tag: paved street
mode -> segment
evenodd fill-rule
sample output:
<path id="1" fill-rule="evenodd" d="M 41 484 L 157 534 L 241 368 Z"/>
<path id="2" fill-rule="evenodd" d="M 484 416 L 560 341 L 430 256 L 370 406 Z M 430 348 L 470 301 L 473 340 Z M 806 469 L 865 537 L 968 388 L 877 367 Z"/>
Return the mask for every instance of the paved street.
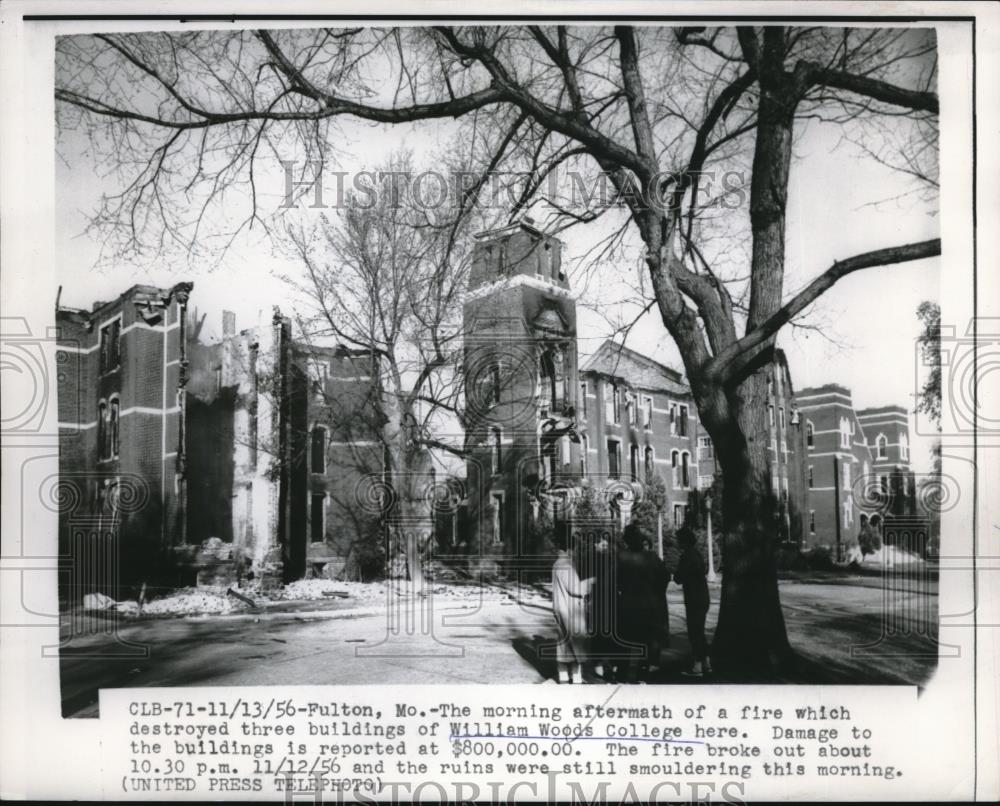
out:
<path id="1" fill-rule="evenodd" d="M 348 603 L 304 603 L 290 612 L 266 612 L 259 615 L 171 618 L 126 622 L 119 628 L 117 641 L 104 632 L 74 639 L 70 645 L 79 657 L 65 651 L 61 660 L 64 716 L 97 716 L 98 690 L 103 687 L 277 685 L 387 683 L 395 684 L 542 683 L 552 679 L 553 664 L 546 651 L 556 633 L 547 597 L 541 592 L 523 593 L 520 601 L 498 589 L 486 588 L 481 598 L 432 600 L 433 632 L 425 635 L 388 634 L 385 607 L 368 605 L 359 609 Z M 936 582 L 929 593 L 918 593 L 905 580 L 886 592 L 879 578 L 782 582 L 780 587 L 791 642 L 813 670 L 797 682 L 923 684 L 934 672 L 936 648 L 927 631 L 937 620 Z M 679 673 L 688 662 L 681 591 L 671 584 L 669 596 L 672 645 L 661 671 L 648 682 L 691 683 Z M 708 627 L 713 630 L 717 611 L 718 587 L 714 588 Z M 91 619 L 88 626 L 105 630 L 108 623 Z M 886 627 L 895 636 L 879 641 Z M 148 657 L 141 657 L 142 646 L 148 646 Z"/>

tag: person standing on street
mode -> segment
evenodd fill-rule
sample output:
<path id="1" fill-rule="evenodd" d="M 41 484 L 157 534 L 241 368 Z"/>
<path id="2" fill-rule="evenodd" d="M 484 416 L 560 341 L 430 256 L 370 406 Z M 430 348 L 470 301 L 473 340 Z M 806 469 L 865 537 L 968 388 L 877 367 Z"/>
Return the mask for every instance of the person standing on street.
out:
<path id="1" fill-rule="evenodd" d="M 552 596 L 553 612 L 559 631 L 556 648 L 559 683 L 583 683 L 582 664 L 586 660 L 589 641 L 586 600 L 593 579 L 581 577 L 573 558 L 567 548 L 567 539 L 564 535 L 560 541 L 558 553 L 552 569 Z"/>
<path id="2" fill-rule="evenodd" d="M 665 565 L 657 554 L 645 548 L 646 537 L 637 523 L 631 521 L 625 528 L 623 536 L 625 548 L 618 557 L 618 605 L 616 615 L 616 635 L 622 639 L 629 655 L 623 682 L 635 683 L 648 670 L 660 637 L 664 633 L 668 620 L 666 592 L 669 581 L 669 574 Z"/>
<path id="3" fill-rule="evenodd" d="M 682 551 L 674 577 L 675 582 L 683 586 L 687 631 L 694 658 L 690 671 L 685 673 L 691 676 L 703 676 L 711 672 L 707 640 L 705 636 L 705 622 L 710 603 L 710 599 L 706 575 L 706 567 L 703 557 L 697 547 L 695 533 L 687 526 L 679 528 L 676 536 Z"/>

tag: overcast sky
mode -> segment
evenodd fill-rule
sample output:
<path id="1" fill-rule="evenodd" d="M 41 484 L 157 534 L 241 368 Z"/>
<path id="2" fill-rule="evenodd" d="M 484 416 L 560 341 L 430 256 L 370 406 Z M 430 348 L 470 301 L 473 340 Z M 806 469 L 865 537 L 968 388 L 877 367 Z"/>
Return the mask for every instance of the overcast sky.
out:
<path id="1" fill-rule="evenodd" d="M 885 268 L 863 270 L 842 280 L 813 306 L 806 321 L 821 328 L 822 333 L 785 327 L 778 342 L 787 352 L 796 389 L 834 382 L 850 387 L 856 408 L 898 403 L 913 410 L 915 382 L 915 340 L 920 328 L 914 311 L 922 300 L 939 298 L 939 258 Z M 134 283 L 168 286 L 183 279 L 195 281 L 191 305 L 207 315 L 209 334 L 220 331 L 222 309 L 235 310 L 239 327 L 252 326 L 260 313 L 269 318 L 274 303 L 294 311 L 295 304 L 278 275 L 298 270 L 275 255 L 259 231 L 242 236 L 216 266 L 191 264 L 182 257 L 96 270 L 99 246 L 85 231 L 88 213 L 98 205 L 101 193 L 115 190 L 114 182 L 97 174 L 82 137 L 63 133 L 62 157 L 57 157 L 56 242 L 63 305 L 89 307 L 96 299 L 109 300 Z M 786 295 L 792 293 L 835 261 L 867 250 L 938 237 L 937 211 L 913 199 L 872 206 L 871 202 L 896 197 L 911 186 L 903 178 L 848 148 L 837 148 L 840 133 L 831 126 L 802 125 L 795 151 L 788 209 Z M 393 129 L 360 123 L 344 126 L 342 170 L 365 170 L 377 166 L 386 154 L 404 140 L 419 162 L 422 153 L 446 147 L 450 133 L 445 125 L 430 123 Z M 607 300 L 618 299 L 612 275 L 585 283 L 579 325 L 581 354 L 590 354 L 610 332 L 609 317 L 633 318 L 634 311 L 608 309 Z M 645 316 L 630 332 L 627 345 L 680 368 L 678 353 L 655 312 Z M 598 225 L 564 232 L 571 282 L 582 279 L 578 262 L 599 232 Z M 928 441 L 915 433 L 911 420 L 912 459 L 918 473 L 929 470 Z M 264 190 L 262 204 L 277 208 L 284 190 L 283 173 L 276 167 L 268 175 L 271 191 Z M 613 269 L 619 279 L 636 283 L 638 256 Z"/>

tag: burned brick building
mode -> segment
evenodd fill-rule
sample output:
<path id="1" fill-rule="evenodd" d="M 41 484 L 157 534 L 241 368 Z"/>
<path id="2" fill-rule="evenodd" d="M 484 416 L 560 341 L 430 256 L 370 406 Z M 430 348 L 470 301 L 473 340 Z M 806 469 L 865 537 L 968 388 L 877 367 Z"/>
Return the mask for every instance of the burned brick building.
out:
<path id="1" fill-rule="evenodd" d="M 667 488 L 661 506 L 666 526 L 677 528 L 692 514 L 691 505 L 705 505 L 692 492 L 711 489 L 718 472 L 713 441 L 701 427 L 690 388 L 682 373 L 609 339 L 582 365 L 578 356 L 575 301 L 562 266 L 562 244 L 527 220 L 478 236 L 464 309 L 469 458 L 467 464 L 471 545 L 479 555 L 499 563 L 512 558 L 527 564 L 541 550 L 534 528 L 541 498 L 571 498 L 584 487 L 598 487 L 621 504 L 610 506 L 620 524 L 627 520 L 631 504 L 642 499 L 645 483 L 658 474 Z M 879 524 L 890 499 L 893 513 L 913 510 L 906 409 L 896 406 L 853 412 L 849 390 L 835 385 L 795 392 L 785 354 L 777 349 L 767 369 L 770 474 L 778 541 L 805 549 L 822 546 L 841 551 L 870 519 Z"/>
<path id="2" fill-rule="evenodd" d="M 112 593 L 118 584 L 176 584 L 253 574 L 271 580 L 302 578 L 308 571 L 332 574 L 347 572 L 354 545 L 378 526 L 371 508 L 355 506 L 364 479 L 382 472 L 382 452 L 371 398 L 379 386 L 372 356 L 364 352 L 312 345 L 293 337 L 291 321 L 276 310 L 268 322 L 237 332 L 233 314 L 224 312 L 222 338 L 208 343 L 199 338 L 203 322 L 193 320 L 187 308 L 193 285 L 184 282 L 169 289 L 135 285 L 111 302 L 98 302 L 88 311 L 57 306 L 61 496 L 60 553 L 74 559 L 69 568 L 81 567 L 83 556 L 103 569 L 98 586 Z"/>

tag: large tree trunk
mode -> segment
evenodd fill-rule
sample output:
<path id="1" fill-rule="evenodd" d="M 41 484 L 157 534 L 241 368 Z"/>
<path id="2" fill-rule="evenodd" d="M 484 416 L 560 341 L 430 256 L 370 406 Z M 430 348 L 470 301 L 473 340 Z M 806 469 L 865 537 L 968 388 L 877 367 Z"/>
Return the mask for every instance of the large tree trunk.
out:
<path id="1" fill-rule="evenodd" d="M 398 527 L 403 533 L 408 572 L 412 590 L 418 594 L 423 592 L 425 582 L 422 565 L 424 550 L 431 535 L 431 524 L 426 501 L 422 498 L 419 482 L 421 474 L 413 461 L 407 461 L 404 476 L 400 481 L 400 516 Z"/>
<path id="2" fill-rule="evenodd" d="M 734 413 L 726 427 L 727 437 L 718 453 L 723 477 L 723 509 L 725 541 L 723 548 L 723 580 L 718 622 L 712 648 L 712 657 L 719 672 L 732 679 L 758 679 L 771 677 L 792 658 L 778 593 L 775 552 L 778 536 L 775 498 L 771 485 L 766 374 L 760 371 L 750 377 L 730 399 Z"/>
<path id="3" fill-rule="evenodd" d="M 723 589 L 712 655 L 721 670 L 736 677 L 756 678 L 772 676 L 777 662 L 784 666 L 792 657 L 778 594 L 775 550 L 778 537 L 776 498 L 771 487 L 769 403 L 767 377 L 774 338 L 762 344 L 755 360 L 735 378 L 727 379 L 728 422 L 722 442 L 716 441 L 723 471 L 723 506 L 727 538 L 723 552 Z M 785 35 L 781 27 L 765 28 L 759 66 L 760 103 L 751 182 L 750 215 L 753 238 L 749 309 L 747 333 L 765 321 L 782 306 L 785 250 L 785 224 L 794 117 L 797 91 L 792 77 L 783 70 Z"/>

